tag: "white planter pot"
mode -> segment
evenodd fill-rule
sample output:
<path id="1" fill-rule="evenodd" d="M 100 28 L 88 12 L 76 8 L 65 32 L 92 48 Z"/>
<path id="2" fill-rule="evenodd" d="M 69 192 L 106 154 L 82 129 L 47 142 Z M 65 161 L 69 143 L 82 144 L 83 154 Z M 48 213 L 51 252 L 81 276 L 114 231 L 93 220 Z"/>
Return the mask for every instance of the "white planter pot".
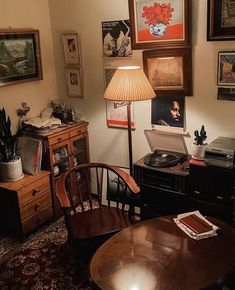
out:
<path id="1" fill-rule="evenodd" d="M 192 158 L 198 160 L 204 160 L 205 148 L 205 147 L 207 144 L 198 145 L 195 143 L 193 143 L 192 146 Z"/>
<path id="2" fill-rule="evenodd" d="M 5 182 L 10 181 L 15 181 L 20 179 L 23 178 L 24 174 L 23 175 L 21 159 L 20 156 L 17 160 L 9 162 L 0 162 L 0 180 Z"/>

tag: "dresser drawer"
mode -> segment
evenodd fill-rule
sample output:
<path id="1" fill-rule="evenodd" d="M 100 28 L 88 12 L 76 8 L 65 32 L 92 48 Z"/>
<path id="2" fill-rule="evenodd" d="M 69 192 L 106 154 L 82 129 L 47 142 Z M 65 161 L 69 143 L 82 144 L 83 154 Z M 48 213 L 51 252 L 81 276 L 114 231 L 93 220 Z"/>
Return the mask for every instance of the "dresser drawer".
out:
<path id="1" fill-rule="evenodd" d="M 68 139 L 69 139 L 69 133 L 67 133 L 69 132 L 58 135 L 54 137 L 48 138 L 48 141 L 49 145 L 52 145 L 60 143 Z"/>
<path id="2" fill-rule="evenodd" d="M 47 220 L 52 216 L 52 209 L 51 205 L 45 208 L 40 211 L 39 211 L 32 216 L 29 217 L 22 222 L 22 227 L 23 233 L 26 233 L 30 231 L 38 226 Z"/>
<path id="3" fill-rule="evenodd" d="M 41 193 L 49 190 L 50 188 L 49 176 L 46 176 L 24 187 L 18 191 L 18 195 L 19 205 L 21 205 L 40 195 Z"/>
<path id="4" fill-rule="evenodd" d="M 87 133 L 87 131 L 86 126 L 78 128 L 77 128 L 70 131 L 70 135 L 71 139 L 73 137 L 75 137 L 82 134 Z"/>
<path id="5" fill-rule="evenodd" d="M 20 207 L 20 211 L 21 219 L 23 220 L 28 217 L 38 212 L 49 205 L 51 205 L 51 193 L 49 189 L 48 191 L 34 198 Z"/>

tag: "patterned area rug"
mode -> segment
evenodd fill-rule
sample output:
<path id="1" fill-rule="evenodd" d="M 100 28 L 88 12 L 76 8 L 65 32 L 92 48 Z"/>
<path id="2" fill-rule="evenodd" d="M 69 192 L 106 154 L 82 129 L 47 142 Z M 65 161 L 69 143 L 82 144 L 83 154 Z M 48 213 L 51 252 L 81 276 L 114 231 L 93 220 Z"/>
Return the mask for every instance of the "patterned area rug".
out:
<path id="1" fill-rule="evenodd" d="M 51 290 L 57 289 L 61 290 L 70 289 L 68 290 L 83 289 L 90 290 L 89 282 L 87 272 L 87 265 L 78 266 L 70 246 L 67 242 L 67 232 L 64 225 L 63 218 L 61 218 L 54 223 L 43 227 L 34 234 L 32 234 L 22 243 L 10 238 L 0 237 L 0 290 L 42 290 L 46 289 Z"/>

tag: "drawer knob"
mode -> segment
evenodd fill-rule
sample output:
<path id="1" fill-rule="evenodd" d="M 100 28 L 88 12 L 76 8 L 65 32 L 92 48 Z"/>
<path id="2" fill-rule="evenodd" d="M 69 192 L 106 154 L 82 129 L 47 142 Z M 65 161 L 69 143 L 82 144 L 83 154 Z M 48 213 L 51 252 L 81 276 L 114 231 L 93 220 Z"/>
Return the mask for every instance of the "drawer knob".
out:
<path id="1" fill-rule="evenodd" d="M 40 204 L 35 204 L 34 209 L 35 213 L 40 207 Z"/>
<path id="2" fill-rule="evenodd" d="M 34 189 L 32 193 L 33 197 L 34 196 L 39 192 L 41 191 L 38 189 Z"/>
<path id="3" fill-rule="evenodd" d="M 222 196 L 218 196 L 217 194 L 216 198 L 219 200 L 223 200 L 223 197 Z"/>
<path id="4" fill-rule="evenodd" d="M 201 192 L 196 190 L 193 192 L 198 195 L 202 193 Z"/>
<path id="5" fill-rule="evenodd" d="M 77 133 L 80 134 L 81 132 L 81 130 L 78 130 Z"/>
<path id="6" fill-rule="evenodd" d="M 61 142 L 62 140 L 62 138 L 60 137 L 56 139 L 58 140 L 56 141 Z"/>

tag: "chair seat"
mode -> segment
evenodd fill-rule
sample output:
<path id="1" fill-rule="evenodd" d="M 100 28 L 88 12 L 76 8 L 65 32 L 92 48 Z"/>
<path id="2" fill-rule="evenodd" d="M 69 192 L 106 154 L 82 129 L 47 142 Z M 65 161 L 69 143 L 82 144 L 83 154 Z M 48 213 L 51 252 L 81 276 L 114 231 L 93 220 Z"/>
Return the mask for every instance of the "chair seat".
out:
<path id="1" fill-rule="evenodd" d="M 119 209 L 112 207 L 104 207 L 100 208 L 96 208 L 92 210 L 77 213 L 71 217 L 71 226 L 72 234 L 74 239 L 84 239 L 108 234 L 117 232 L 123 229 L 132 224 L 129 217 L 127 213 L 122 211 Z"/>

